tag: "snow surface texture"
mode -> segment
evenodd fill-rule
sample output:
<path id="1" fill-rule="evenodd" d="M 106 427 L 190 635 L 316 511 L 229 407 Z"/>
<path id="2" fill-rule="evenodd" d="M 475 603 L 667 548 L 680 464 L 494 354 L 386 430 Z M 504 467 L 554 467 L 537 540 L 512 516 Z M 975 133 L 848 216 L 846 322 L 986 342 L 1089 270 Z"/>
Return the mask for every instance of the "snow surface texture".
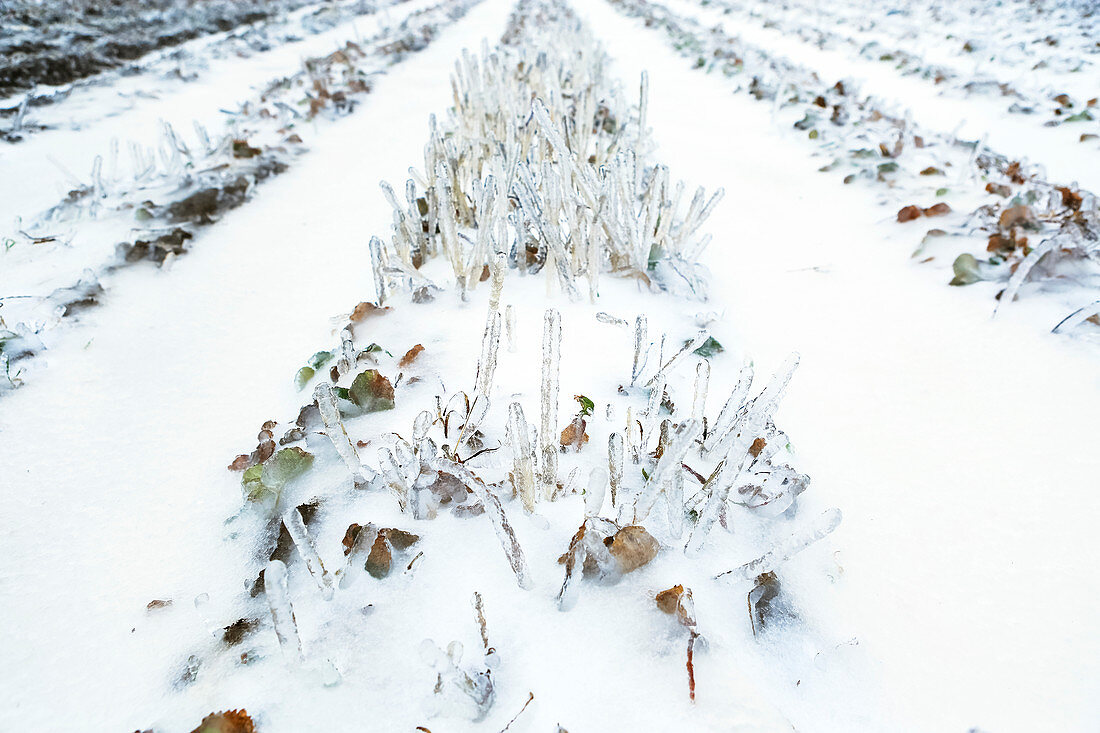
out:
<path id="1" fill-rule="evenodd" d="M 1097 579 L 1089 559 L 1097 466 L 1094 445 L 1100 396 L 1093 353 L 1082 344 L 1043 337 L 1051 322 L 1032 310 L 1007 310 L 991 324 L 986 294 L 943 288 L 909 267 L 894 224 L 885 224 L 862 192 L 845 190 L 815 171 L 823 162 L 781 134 L 759 102 L 722 93 L 720 81 L 691 70 L 656 34 L 597 3 L 580 7 L 610 47 L 614 71 L 633 89 L 642 69 L 650 71 L 649 117 L 660 153 L 686 179 L 728 188 L 707 227 L 723 236 L 703 254 L 728 315 L 712 333 L 731 349 L 718 358 L 737 364 L 746 344 L 767 373 L 796 345 L 804 356 L 781 413 L 817 495 L 845 508 L 845 521 L 833 537 L 838 582 L 814 589 L 815 567 L 806 576 L 803 634 L 757 642 L 743 634 L 746 655 L 734 669 L 706 669 L 713 651 L 697 655 L 699 703 L 685 700 L 681 615 L 655 616 L 650 598 L 625 615 L 610 591 L 583 581 L 575 610 L 529 618 L 482 589 L 489 640 L 507 667 L 525 647 L 502 631 L 541 624 L 533 649 L 569 674 L 550 681 L 509 730 L 602 727 L 725 729 L 752 716 L 740 704 L 755 700 L 759 730 L 790 729 L 769 716 L 773 708 L 800 730 L 1090 729 L 1098 717 L 1092 693 L 1098 676 Z M 0 697 L 2 727 L 108 730 L 190 730 L 205 713 L 280 696 L 235 674 L 213 680 L 200 664 L 194 685 L 169 690 L 189 668 L 190 654 L 215 647 L 254 566 L 225 537 L 221 521 L 239 509 L 238 474 L 226 474 L 227 447 L 245 447 L 265 419 L 295 415 L 302 400 L 290 378 L 320 344 L 333 344 L 328 316 L 371 294 L 371 261 L 362 235 L 349 236 L 348 212 L 355 212 L 357 232 L 383 232 L 393 216 L 376 180 L 402 181 L 410 162 L 422 160 L 426 119 L 452 103 L 445 70 L 475 38 L 499 38 L 510 3 L 488 0 L 425 51 L 389 71 L 357 114 L 334 122 L 293 169 L 204 234 L 204 245 L 169 272 L 124 271 L 111 280 L 111 300 L 57 347 L 40 381 L 4 398 L 0 446 L 10 500 L 0 541 L 7 564 L 0 575 L 2 646 L 12 663 Z M 338 686 L 322 667 L 303 704 L 265 722 L 264 731 L 343 727 L 352 708 L 366 727 L 388 728 L 402 703 L 384 700 L 366 712 L 348 669 Z M 483 656 L 465 568 L 445 572 L 426 562 L 408 587 L 433 579 L 453 598 L 446 611 L 420 608 L 411 620 L 442 645 L 463 638 L 466 666 Z M 582 351 L 616 333 L 623 353 L 601 380 L 628 370 L 632 335 L 615 324 L 653 298 L 641 294 L 607 323 L 563 309 L 561 416 L 570 416 L 570 340 Z M 492 569 L 501 593 L 523 598 L 487 518 L 458 519 L 472 557 Z M 499 730 L 528 699 L 514 676 L 494 671 L 498 700 L 481 729 Z M 462 387 L 473 385 L 485 312 L 483 282 L 470 300 Z M 741 596 L 736 610 L 696 592 L 698 629 L 708 637 L 714 618 L 747 618 Z M 855 641 L 813 661 L 816 678 L 796 674 L 823 638 Z M 546 563 L 569 545 L 565 534 L 523 548 Z M 538 425 L 534 363 L 522 380 L 528 425 Z M 517 359 L 542 336 L 538 308 L 517 340 Z M 576 497 L 547 521 L 575 526 L 584 511 Z M 611 633 L 575 622 L 587 610 L 598 623 L 603 614 L 625 618 Z M 306 570 L 293 559 L 294 593 L 318 595 Z M 396 671 L 432 675 L 419 650 Z M 637 664 L 661 638 L 675 639 L 648 665 Z M 343 558 L 338 539 L 317 545 L 322 556 Z M 276 639 L 266 636 L 272 655 L 257 668 L 278 670 Z M 1053 436 L 1072 436 L 1071 452 L 1051 451 Z M 813 228 L 783 229 L 794 211 Z M 145 613 L 153 598 L 173 599 L 172 607 Z M 424 702 L 402 687 L 398 701 Z M 814 563 L 813 548 L 790 564 Z M 402 526 L 395 510 L 380 526 Z M 713 379 L 711 395 L 733 389 Z M 464 727 L 451 718 L 432 730 Z M 633 294 L 603 291 L 629 304 Z M 715 692 L 730 704 L 715 712 Z M 576 389 L 592 384 L 586 368 Z"/>

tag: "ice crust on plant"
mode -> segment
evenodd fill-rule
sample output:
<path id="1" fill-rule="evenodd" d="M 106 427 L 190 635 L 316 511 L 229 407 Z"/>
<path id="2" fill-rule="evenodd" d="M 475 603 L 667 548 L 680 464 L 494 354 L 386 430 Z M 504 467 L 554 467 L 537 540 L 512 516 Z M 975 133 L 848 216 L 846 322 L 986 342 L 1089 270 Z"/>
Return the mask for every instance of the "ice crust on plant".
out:
<path id="1" fill-rule="evenodd" d="M 491 563 L 468 569 L 471 583 L 508 583 L 532 609 L 547 606 L 555 590 L 560 611 L 575 609 L 591 584 L 625 599 L 647 594 L 650 573 L 686 551 L 712 575 L 740 560 L 772 569 L 804 546 L 804 532 L 788 540 L 808 478 L 794 470 L 786 436 L 775 424 L 776 409 L 798 360 L 792 356 L 753 398 L 751 367 L 744 368 L 719 414 L 707 414 L 707 393 L 740 364 L 732 355 L 702 355 L 714 337 L 687 308 L 706 295 L 706 273 L 693 259 L 707 238 L 699 231 L 719 197 L 699 192 L 685 202 L 683 184 L 671 185 L 668 169 L 653 161 L 644 118 L 646 82 L 634 107 L 605 75 L 606 56 L 574 15 L 558 0 L 521 0 L 501 46 L 462 56 L 455 71 L 455 106 L 446 118 L 432 118 L 423 172 L 413 171 L 403 199 L 383 185 L 394 211 L 392 234 L 370 241 L 379 306 L 338 330 L 337 369 L 317 376 L 314 399 L 283 438 L 289 444 L 303 442 L 315 457 L 312 470 L 288 483 L 273 508 L 247 505 L 233 521 L 234 532 L 258 557 L 278 638 L 291 645 L 291 599 L 311 617 L 310 658 L 332 660 L 333 678 L 360 663 L 343 639 L 376 634 L 361 608 L 366 601 L 401 604 L 389 585 L 423 582 L 420 568 L 438 560 L 443 538 L 455 548 L 487 535 L 501 547 Z M 493 678 L 480 594 L 475 602 L 486 652 L 484 662 L 463 663 L 461 642 L 422 644 L 429 713 L 483 719 L 490 713 L 499 681 Z M 366 413 L 350 400 L 364 372 L 389 389 L 385 409 Z M 622 336 L 577 347 L 568 325 L 581 317 Z M 380 529 L 396 517 L 425 543 L 410 560 L 392 539 L 408 533 Z M 725 582 L 693 583 L 696 597 L 722 592 Z M 610 352 L 605 373 L 585 368 L 603 350 Z M 419 348 L 409 361 L 395 357 L 412 338 Z M 574 394 L 581 409 L 573 416 L 559 415 Z M 568 544 L 547 550 L 548 537 L 572 535 Z M 344 557 L 329 556 L 341 535 Z M 539 409 L 538 431 L 524 417 Z M 517 660 L 512 675 L 537 660 Z M 725 623 L 746 624 L 750 619 L 732 615 Z M 326 567 L 341 567 L 335 584 Z M 503 330 L 511 348 L 499 349 Z M 628 316 L 609 316 L 596 305 Z M 579 378 L 591 385 L 572 391 Z"/>

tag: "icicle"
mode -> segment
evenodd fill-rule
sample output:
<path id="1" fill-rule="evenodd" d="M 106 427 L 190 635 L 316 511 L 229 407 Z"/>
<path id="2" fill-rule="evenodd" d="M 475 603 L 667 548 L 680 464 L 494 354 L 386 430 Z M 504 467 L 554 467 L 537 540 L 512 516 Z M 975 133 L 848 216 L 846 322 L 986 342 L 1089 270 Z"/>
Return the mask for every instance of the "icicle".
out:
<path id="1" fill-rule="evenodd" d="M 333 587 L 331 575 L 326 571 L 311 539 L 300 512 L 297 508 L 292 508 L 283 515 L 283 523 L 291 537 L 300 556 L 304 561 L 309 572 L 322 594 L 325 601 L 331 600 L 333 596 Z"/>
<path id="2" fill-rule="evenodd" d="M 585 494 L 585 517 L 597 517 L 600 513 L 606 492 L 608 480 L 608 471 L 600 466 L 591 469 L 587 490 Z"/>
<path id="3" fill-rule="evenodd" d="M 676 470 L 665 478 L 663 490 L 668 504 L 668 517 L 670 534 L 675 539 L 679 539 L 683 533 L 685 509 L 684 502 L 684 483 L 683 472 Z"/>
<path id="4" fill-rule="evenodd" d="M 498 496 L 468 469 L 464 465 L 441 459 L 436 459 L 429 464 L 433 469 L 447 473 L 459 479 L 481 502 L 490 518 L 520 587 L 528 591 L 533 587 L 522 548 L 516 538 Z"/>
<path id="5" fill-rule="evenodd" d="M 369 246 L 371 255 L 372 267 L 376 292 L 376 301 L 379 306 L 383 305 L 387 296 L 384 270 L 386 262 L 384 254 L 384 246 L 381 240 L 377 236 L 373 236 L 370 241 Z"/>
<path id="6" fill-rule="evenodd" d="M 514 306 L 508 303 L 505 310 L 505 327 L 507 339 L 507 347 L 509 352 L 516 352 L 516 338 L 515 317 Z"/>
<path id="7" fill-rule="evenodd" d="M 327 382 L 323 382 L 316 387 L 314 395 L 327 435 L 350 472 L 355 488 L 365 488 L 368 479 L 364 476 L 364 468 L 351 441 L 348 436 L 341 417 L 332 385 Z"/>
<path id="8" fill-rule="evenodd" d="M 674 369 L 677 364 L 702 345 L 708 339 L 708 334 L 704 331 L 700 331 L 693 340 L 684 345 L 682 349 L 672 356 L 667 362 L 662 365 L 646 385 L 647 387 L 652 385 L 659 381 L 666 381 L 667 375 Z"/>
<path id="9" fill-rule="evenodd" d="M 509 407 L 508 437 L 513 454 L 513 482 L 517 492 L 527 512 L 534 512 L 538 498 L 534 476 L 534 451 L 530 442 L 530 432 L 521 405 L 514 401 Z"/>
<path id="10" fill-rule="evenodd" d="M 499 348 L 501 324 L 501 316 L 498 310 L 493 309 L 490 312 L 483 336 L 481 354 L 478 365 L 476 391 L 478 398 L 488 399 L 497 363 L 497 357 Z"/>
<path id="11" fill-rule="evenodd" d="M 697 364 L 694 388 L 694 394 L 692 414 L 693 418 L 701 423 L 704 419 L 705 411 L 705 403 L 708 389 L 710 372 L 710 362 L 704 359 Z"/>
<path id="12" fill-rule="evenodd" d="M 286 662 L 292 666 L 304 663 L 302 647 L 287 586 L 287 573 L 285 563 L 273 559 L 267 565 L 264 571 L 264 589 L 271 613 L 276 634 Z"/>
<path id="13" fill-rule="evenodd" d="M 540 446 L 541 464 L 540 477 L 543 499 L 548 500 L 552 499 L 557 483 L 558 445 L 557 436 L 557 417 L 559 393 L 559 368 L 561 333 L 560 314 L 553 308 L 545 310 L 542 358 L 542 372 Z"/>
<path id="14" fill-rule="evenodd" d="M 631 375 L 631 387 L 635 384 L 645 366 L 649 348 L 647 338 L 647 320 L 646 315 L 642 314 L 637 316 L 634 335 L 634 346 L 633 363 Z"/>
<path id="15" fill-rule="evenodd" d="M 617 507 L 623 475 L 624 456 L 623 437 L 621 433 L 616 432 L 610 434 L 608 442 L 608 465 L 612 507 Z"/>
<path id="16" fill-rule="evenodd" d="M 803 526 L 771 550 L 754 560 L 735 569 L 718 574 L 714 577 L 735 581 L 752 579 L 762 574 L 773 570 L 796 554 L 828 535 L 840 524 L 842 517 L 841 511 L 835 507 L 823 513 L 813 521 Z"/>
<path id="17" fill-rule="evenodd" d="M 395 458 L 389 449 L 383 447 L 378 450 L 379 466 L 387 485 L 397 498 L 399 507 L 402 512 L 407 511 L 411 492 L 411 488 Z"/>
<path id="18" fill-rule="evenodd" d="M 682 471 L 681 465 L 684 457 L 702 430 L 701 422 L 693 420 L 687 420 L 676 428 L 649 478 L 634 503 L 634 523 L 644 521 L 649 514 L 666 480 L 672 473 Z"/>

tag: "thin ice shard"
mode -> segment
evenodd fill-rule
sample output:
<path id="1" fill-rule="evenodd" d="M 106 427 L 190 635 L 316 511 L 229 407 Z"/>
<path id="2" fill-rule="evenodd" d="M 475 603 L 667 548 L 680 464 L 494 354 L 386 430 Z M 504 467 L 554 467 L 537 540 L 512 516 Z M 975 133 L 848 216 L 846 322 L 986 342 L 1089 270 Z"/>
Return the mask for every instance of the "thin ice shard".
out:
<path id="1" fill-rule="evenodd" d="M 773 570 L 793 556 L 831 533 L 840 524 L 842 517 L 841 511 L 836 508 L 827 510 L 812 522 L 802 527 L 774 548 L 758 558 L 735 569 L 718 574 L 715 578 L 724 578 L 728 580 L 750 580 L 762 574 Z"/>
<path id="2" fill-rule="evenodd" d="M 351 474 L 355 488 L 364 488 L 368 480 L 364 475 L 364 468 L 353 445 L 348 436 L 341 417 L 332 385 L 327 382 L 323 382 L 316 387 L 314 395 L 327 435 Z"/>
<path id="3" fill-rule="evenodd" d="M 525 509 L 534 513 L 538 498 L 534 476 L 534 450 L 530 441 L 530 432 L 521 405 L 514 401 L 509 407 L 508 437 L 513 455 L 513 483 Z"/>
<path id="4" fill-rule="evenodd" d="M 333 585 L 331 576 L 325 568 L 309 534 L 299 510 L 295 507 L 289 510 L 284 514 L 283 523 L 291 537 L 300 556 L 304 561 L 311 576 L 321 592 L 325 600 L 331 600 L 333 596 Z"/>
<path id="5" fill-rule="evenodd" d="M 694 420 L 687 420 L 675 428 L 670 437 L 669 441 L 656 465 L 645 486 L 636 498 L 634 505 L 634 522 L 640 522 L 646 519 L 665 483 L 672 473 L 682 470 L 681 465 L 684 457 L 697 438 L 702 428 L 701 424 Z"/>
<path id="6" fill-rule="evenodd" d="M 616 432 L 609 435 L 608 446 L 608 468 L 612 506 L 617 507 L 623 477 L 624 453 L 623 437 L 621 433 Z"/>
<path id="7" fill-rule="evenodd" d="M 441 459 L 435 459 L 430 464 L 433 469 L 449 474 L 459 479 L 478 499 L 482 504 L 490 518 L 520 587 L 528 591 L 533 587 L 522 548 L 517 540 L 498 496 L 466 467 L 461 464 Z"/>
<path id="8" fill-rule="evenodd" d="M 587 489 L 585 493 L 585 518 L 598 516 L 602 509 L 608 482 L 608 470 L 598 466 L 591 470 Z"/>
<path id="9" fill-rule="evenodd" d="M 634 385 L 644 369 L 648 354 L 649 346 L 647 339 L 647 317 L 643 314 L 639 314 L 636 319 L 634 334 L 634 343 L 633 360 L 631 376 L 631 385 Z"/>
<path id="10" fill-rule="evenodd" d="M 540 470 L 540 482 L 543 497 L 546 501 L 552 499 L 557 483 L 558 445 L 556 428 L 558 407 L 561 329 L 560 314 L 553 308 L 545 310 L 542 358 L 541 419 L 541 426 L 539 435 L 541 463 Z"/>
<path id="11" fill-rule="evenodd" d="M 291 665 L 300 665 L 305 661 L 287 586 L 287 573 L 285 563 L 273 559 L 266 566 L 264 572 L 264 590 L 272 616 L 275 631 L 286 662 Z"/>

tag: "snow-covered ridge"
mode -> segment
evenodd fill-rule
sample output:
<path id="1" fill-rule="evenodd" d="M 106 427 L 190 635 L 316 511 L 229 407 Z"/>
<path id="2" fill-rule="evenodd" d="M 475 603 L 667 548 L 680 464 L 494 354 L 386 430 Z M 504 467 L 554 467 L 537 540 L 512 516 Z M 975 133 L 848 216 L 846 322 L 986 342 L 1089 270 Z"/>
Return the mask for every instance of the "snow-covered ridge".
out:
<path id="1" fill-rule="evenodd" d="M 394 702 L 386 724 L 419 725 L 436 715 L 504 723 L 517 712 L 550 724 L 567 704 L 582 726 L 599 696 L 643 693 L 667 699 L 670 721 L 697 700 L 702 718 L 780 727 L 784 717 L 765 702 L 732 702 L 717 692 L 753 638 L 799 624 L 798 596 L 825 580 L 829 565 L 819 557 L 790 573 L 785 562 L 836 528 L 841 513 L 805 502 L 809 478 L 795 470 L 787 436 L 775 424 L 775 411 L 799 360 L 793 354 L 760 390 L 724 323 L 701 309 L 707 275 L 694 261 L 709 204 L 701 192 L 689 202 L 649 155 L 645 85 L 636 111 L 605 75 L 606 55 L 576 18 L 559 2 L 520 2 L 500 46 L 461 59 L 454 77 L 455 105 L 446 119 L 432 123 L 424 174 L 414 171 L 405 204 L 393 198 L 395 222 L 390 242 L 372 241 L 381 304 L 362 302 L 350 313 L 338 347 L 316 355 L 297 378 L 314 396 L 294 420 L 264 423 L 255 451 L 238 456 L 230 468 L 243 471 L 244 507 L 228 524 L 233 541 L 254 559 L 254 569 L 221 641 L 191 657 L 204 675 L 259 678 L 269 690 L 253 698 L 248 711 L 276 731 L 287 712 L 282 698 L 331 686 Z M 589 645 L 544 635 L 543 627 L 561 624 L 609 639 L 596 664 L 622 664 L 652 677 L 641 688 L 579 689 L 567 681 L 572 663 Z M 660 639 L 661 652 L 616 650 L 616 640 L 640 632 Z M 549 642 L 564 647 L 555 655 L 541 652 Z M 424 641 L 425 619 L 437 631 Z"/>

